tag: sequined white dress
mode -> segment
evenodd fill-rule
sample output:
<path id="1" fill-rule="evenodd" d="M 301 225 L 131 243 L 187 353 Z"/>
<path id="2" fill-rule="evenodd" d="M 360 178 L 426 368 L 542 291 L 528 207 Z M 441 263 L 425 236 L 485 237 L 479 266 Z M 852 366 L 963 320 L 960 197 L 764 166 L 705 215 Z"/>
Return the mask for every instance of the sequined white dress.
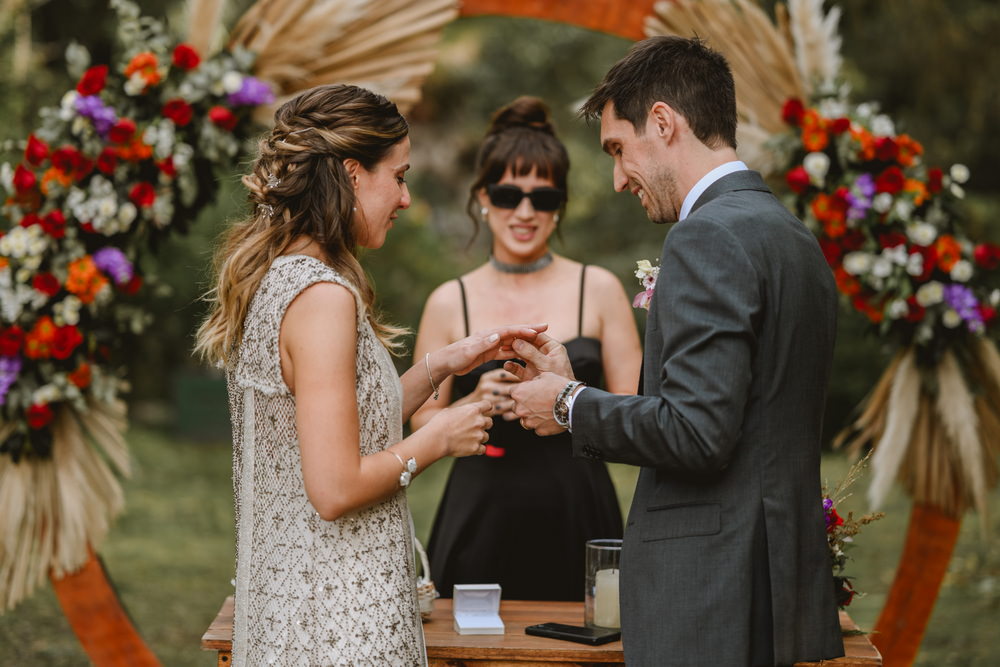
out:
<path id="1" fill-rule="evenodd" d="M 317 282 L 334 282 L 351 288 L 349 283 L 326 264 L 304 255 L 280 256 L 266 274 L 250 304 L 236 361 L 227 373 L 234 444 L 233 464 L 237 543 L 233 660 L 235 666 L 426 665 L 423 635 L 417 604 L 411 535 L 405 494 L 401 492 L 381 503 L 328 523 L 319 517 L 305 495 L 294 415 L 295 400 L 281 377 L 278 340 L 281 321 L 287 307 L 302 290 Z M 402 388 L 390 356 L 371 328 L 358 301 L 356 365 L 361 455 L 379 452 L 402 438 Z"/>

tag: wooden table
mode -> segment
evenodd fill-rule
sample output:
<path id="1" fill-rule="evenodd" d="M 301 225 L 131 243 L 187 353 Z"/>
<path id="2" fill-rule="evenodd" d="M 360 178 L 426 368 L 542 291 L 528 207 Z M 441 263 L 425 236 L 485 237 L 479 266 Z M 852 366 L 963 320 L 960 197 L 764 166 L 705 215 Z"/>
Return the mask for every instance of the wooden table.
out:
<path id="1" fill-rule="evenodd" d="M 569 667 L 620 664 L 624 662 L 621 641 L 595 646 L 591 646 L 565 641 L 526 635 L 523 629 L 528 625 L 544 622 L 558 622 L 582 626 L 583 614 L 581 602 L 502 601 L 500 614 L 505 626 L 505 635 L 458 635 L 453 629 L 450 599 L 438 599 L 430 621 L 423 624 L 430 667 L 515 667 L 543 663 L 548 667 Z M 202 638 L 201 649 L 218 651 L 218 667 L 230 667 L 231 661 L 233 599 L 231 595 L 224 602 L 218 614 Z M 883 665 L 879 653 L 864 634 L 844 634 L 845 657 L 820 663 L 798 663 L 797 667 L 873 667 Z M 855 632 L 858 628 L 843 610 L 840 615 L 842 628 L 847 633 Z"/>

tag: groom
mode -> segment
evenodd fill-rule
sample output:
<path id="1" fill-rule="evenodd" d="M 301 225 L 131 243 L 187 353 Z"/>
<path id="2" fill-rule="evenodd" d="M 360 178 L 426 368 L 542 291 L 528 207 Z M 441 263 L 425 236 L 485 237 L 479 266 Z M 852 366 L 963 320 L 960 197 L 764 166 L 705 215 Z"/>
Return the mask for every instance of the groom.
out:
<path id="1" fill-rule="evenodd" d="M 696 39 L 660 37 L 639 42 L 611 69 L 583 107 L 583 114 L 600 120 L 602 148 L 614 159 L 614 189 L 636 195 L 653 223 L 677 223 L 666 238 L 646 327 L 641 396 L 621 396 L 576 384 L 562 345 L 547 336 L 514 345 L 528 368 L 508 362 L 508 370 L 526 379 L 511 392 L 523 425 L 544 435 L 570 428 L 575 456 L 642 466 L 625 532 L 622 566 L 621 610 L 626 663 L 636 667 L 780 665 L 842 656 L 843 650 L 821 503 L 820 462 L 821 425 L 835 335 L 836 292 L 833 277 L 813 236 L 735 156 L 736 109 L 734 83 L 726 60 Z"/>

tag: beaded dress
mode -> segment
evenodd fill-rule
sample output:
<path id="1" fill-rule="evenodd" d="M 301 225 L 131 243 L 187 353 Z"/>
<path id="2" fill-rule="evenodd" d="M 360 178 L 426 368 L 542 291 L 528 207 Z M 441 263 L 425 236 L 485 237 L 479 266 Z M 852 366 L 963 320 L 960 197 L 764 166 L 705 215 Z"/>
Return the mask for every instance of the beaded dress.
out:
<path id="1" fill-rule="evenodd" d="M 416 595 L 412 540 L 405 494 L 401 491 L 386 500 L 333 521 L 322 521 L 305 494 L 295 419 L 295 399 L 282 379 L 278 343 L 281 321 L 288 306 L 300 292 L 316 282 L 334 282 L 349 288 L 357 300 L 356 392 L 359 415 L 361 455 L 375 454 L 402 438 L 402 388 L 389 353 L 376 336 L 350 283 L 326 264 L 304 255 L 279 256 L 263 279 L 249 307 L 236 360 L 227 372 L 234 445 L 233 471 L 237 537 L 233 661 L 238 666 L 426 665 L 426 657 Z"/>

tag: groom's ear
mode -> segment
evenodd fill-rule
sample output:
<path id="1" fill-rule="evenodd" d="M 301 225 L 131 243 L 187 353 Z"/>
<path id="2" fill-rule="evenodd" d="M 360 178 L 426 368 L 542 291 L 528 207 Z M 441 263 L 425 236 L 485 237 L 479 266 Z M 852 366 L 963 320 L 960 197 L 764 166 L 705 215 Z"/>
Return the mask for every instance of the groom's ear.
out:
<path id="1" fill-rule="evenodd" d="M 669 142 L 673 135 L 677 130 L 677 113 L 671 106 L 661 101 L 657 101 L 650 108 L 647 125 L 647 132 L 652 131 L 655 136 L 662 137 L 665 141 Z"/>

